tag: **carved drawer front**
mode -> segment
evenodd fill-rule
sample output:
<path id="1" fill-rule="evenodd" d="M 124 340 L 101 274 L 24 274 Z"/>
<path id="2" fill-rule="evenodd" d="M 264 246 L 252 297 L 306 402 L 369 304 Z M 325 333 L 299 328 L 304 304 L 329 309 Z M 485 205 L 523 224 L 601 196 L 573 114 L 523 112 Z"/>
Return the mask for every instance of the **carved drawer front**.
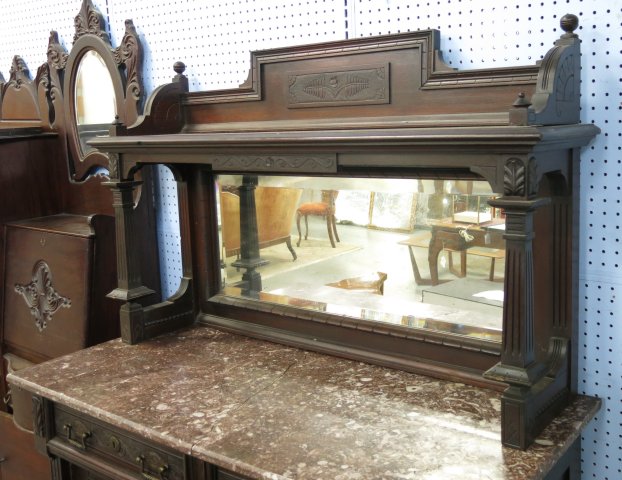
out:
<path id="1" fill-rule="evenodd" d="M 103 462 L 126 470 L 138 479 L 153 480 L 180 480 L 185 479 L 184 455 L 134 438 L 130 435 L 92 419 L 76 413 L 61 406 L 55 405 L 54 419 L 56 439 L 76 450 L 83 462 L 96 464 Z"/>

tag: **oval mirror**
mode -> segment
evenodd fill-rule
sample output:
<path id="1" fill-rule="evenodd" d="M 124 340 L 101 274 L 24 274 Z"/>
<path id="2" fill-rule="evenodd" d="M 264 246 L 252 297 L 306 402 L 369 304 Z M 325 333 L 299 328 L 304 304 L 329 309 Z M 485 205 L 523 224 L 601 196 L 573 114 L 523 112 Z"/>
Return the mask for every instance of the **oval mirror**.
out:
<path id="1" fill-rule="evenodd" d="M 106 135 L 111 124 L 114 120 L 117 113 L 116 106 L 116 100 L 113 83 L 108 69 L 102 56 L 96 50 L 88 50 L 80 59 L 77 71 L 75 85 L 75 119 L 77 126 L 79 141 L 82 152 L 86 153 L 90 148 L 86 142 L 93 137 L 100 135 Z"/>

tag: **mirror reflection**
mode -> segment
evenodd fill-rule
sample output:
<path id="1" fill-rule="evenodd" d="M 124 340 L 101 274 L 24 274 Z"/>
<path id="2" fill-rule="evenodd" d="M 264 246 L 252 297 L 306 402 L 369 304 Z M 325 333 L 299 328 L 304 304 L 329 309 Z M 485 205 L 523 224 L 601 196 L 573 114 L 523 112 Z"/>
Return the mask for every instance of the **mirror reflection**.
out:
<path id="1" fill-rule="evenodd" d="M 103 58 L 95 50 L 88 50 L 79 61 L 75 84 L 75 108 L 79 139 L 82 151 L 86 152 L 88 148 L 86 141 L 98 135 L 105 135 L 115 118 L 116 113 L 116 101 L 112 79 Z"/>
<path id="2" fill-rule="evenodd" d="M 221 175 L 218 179 L 222 285 L 221 293 L 351 317 L 362 321 L 379 322 L 501 341 L 505 249 L 503 212 L 490 206 L 487 201 L 495 196 L 486 181 L 304 177 L 281 176 Z"/>

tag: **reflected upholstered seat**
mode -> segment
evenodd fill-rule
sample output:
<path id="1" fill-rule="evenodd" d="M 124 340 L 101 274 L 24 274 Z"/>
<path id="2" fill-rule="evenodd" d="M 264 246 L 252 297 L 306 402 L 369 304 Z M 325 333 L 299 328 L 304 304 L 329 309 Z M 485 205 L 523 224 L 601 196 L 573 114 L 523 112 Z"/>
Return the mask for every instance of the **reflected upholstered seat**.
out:
<path id="1" fill-rule="evenodd" d="M 259 248 L 265 248 L 282 243 L 286 245 L 295 261 L 297 256 L 292 246 L 290 233 L 292 227 L 295 210 L 302 193 L 301 189 L 265 187 L 259 186 L 255 191 Z M 228 191 L 222 191 L 220 196 L 222 215 L 222 238 L 225 258 L 240 254 L 241 243 L 240 224 L 240 203 L 239 196 Z"/>
<path id="2" fill-rule="evenodd" d="M 301 204 L 296 213 L 296 220 L 299 237 L 297 244 L 299 248 L 301 241 L 301 235 L 300 220 L 303 216 L 305 220 L 305 241 L 308 237 L 308 215 L 319 216 L 326 218 L 328 235 L 333 248 L 336 248 L 335 241 L 340 242 L 336 227 L 335 212 L 335 203 L 338 193 L 336 190 L 322 190 L 321 202 L 310 202 Z"/>

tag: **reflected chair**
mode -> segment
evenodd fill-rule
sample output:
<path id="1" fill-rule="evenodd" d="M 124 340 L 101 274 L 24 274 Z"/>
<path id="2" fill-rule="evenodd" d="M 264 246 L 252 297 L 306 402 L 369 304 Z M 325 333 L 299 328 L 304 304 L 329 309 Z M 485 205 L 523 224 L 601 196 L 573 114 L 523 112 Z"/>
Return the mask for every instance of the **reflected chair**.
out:
<path id="1" fill-rule="evenodd" d="M 335 210 L 335 203 L 338 193 L 336 190 L 322 190 L 321 202 L 310 202 L 301 204 L 296 213 L 296 220 L 299 237 L 297 244 L 299 248 L 301 241 L 301 235 L 300 220 L 304 215 L 305 223 L 305 235 L 304 239 L 307 240 L 308 236 L 308 215 L 319 216 L 326 218 L 328 235 L 333 248 L 336 248 L 335 241 L 340 242 L 336 227 Z"/>

